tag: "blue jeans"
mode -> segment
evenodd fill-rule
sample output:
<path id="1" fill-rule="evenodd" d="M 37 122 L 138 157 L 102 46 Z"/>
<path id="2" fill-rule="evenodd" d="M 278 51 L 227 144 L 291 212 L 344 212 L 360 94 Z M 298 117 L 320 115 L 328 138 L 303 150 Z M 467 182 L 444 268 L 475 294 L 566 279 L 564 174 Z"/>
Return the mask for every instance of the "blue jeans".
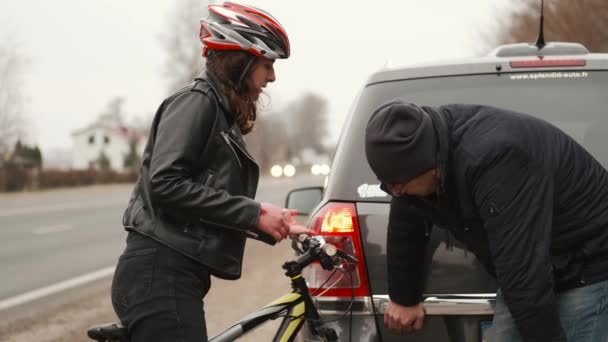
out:
<path id="1" fill-rule="evenodd" d="M 557 301 L 562 327 L 569 342 L 608 342 L 608 280 L 563 292 L 557 295 Z M 517 329 L 499 289 L 497 293 L 494 309 L 494 318 L 491 331 L 489 332 L 487 342 L 518 342 L 523 341 Z"/>

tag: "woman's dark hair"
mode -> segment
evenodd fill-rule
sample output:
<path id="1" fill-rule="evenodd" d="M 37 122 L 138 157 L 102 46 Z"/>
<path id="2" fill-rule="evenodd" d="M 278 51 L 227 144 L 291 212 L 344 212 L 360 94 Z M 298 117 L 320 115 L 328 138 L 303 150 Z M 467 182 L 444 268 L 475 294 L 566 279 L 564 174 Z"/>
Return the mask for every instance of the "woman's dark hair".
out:
<path id="1" fill-rule="evenodd" d="M 246 81 L 254 68 L 257 60 L 253 60 L 253 64 L 249 65 L 255 57 L 251 54 L 244 51 L 214 51 L 206 56 L 206 68 L 210 72 L 219 80 L 222 85 L 223 90 L 227 97 L 231 108 L 237 116 L 236 121 L 244 135 L 252 131 L 257 115 L 257 108 L 256 101 L 248 95 L 252 91 Z M 243 73 L 247 67 L 245 75 Z"/>

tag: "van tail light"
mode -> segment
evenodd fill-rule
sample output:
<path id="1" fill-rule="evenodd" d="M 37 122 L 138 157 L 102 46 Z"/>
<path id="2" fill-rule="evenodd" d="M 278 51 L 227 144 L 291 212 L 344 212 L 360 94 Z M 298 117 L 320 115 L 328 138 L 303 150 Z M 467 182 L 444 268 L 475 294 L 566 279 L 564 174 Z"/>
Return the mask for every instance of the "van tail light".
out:
<path id="1" fill-rule="evenodd" d="M 544 58 L 540 59 L 518 60 L 510 61 L 511 68 L 524 68 L 547 67 L 578 67 L 586 65 L 586 59 L 568 59 L 558 58 L 560 59 L 552 58 Z"/>
<path id="2" fill-rule="evenodd" d="M 358 261 L 357 265 L 350 265 L 343 263 L 344 273 L 338 270 L 328 281 L 333 272 L 324 270 L 319 263 L 313 263 L 302 271 L 312 293 L 322 293 L 321 296 L 342 297 L 351 297 L 353 293 L 352 288 L 356 297 L 369 296 L 369 288 L 363 251 L 359 233 L 359 225 L 355 205 L 351 203 L 329 202 L 312 217 L 310 227 L 316 234 L 322 236 L 326 242 L 334 245 L 338 248 L 355 257 Z"/>

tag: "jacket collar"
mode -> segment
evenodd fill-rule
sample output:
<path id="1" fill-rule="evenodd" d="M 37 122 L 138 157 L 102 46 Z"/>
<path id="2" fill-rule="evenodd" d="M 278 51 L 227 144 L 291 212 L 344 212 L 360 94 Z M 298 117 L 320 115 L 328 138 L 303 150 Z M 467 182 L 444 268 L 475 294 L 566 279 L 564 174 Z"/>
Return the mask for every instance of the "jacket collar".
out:
<path id="1" fill-rule="evenodd" d="M 203 70 L 194 80 L 201 80 L 207 83 L 211 89 L 215 94 L 220 106 L 224 109 L 224 111 L 234 118 L 235 115 L 231 109 L 227 98 L 222 90 L 221 84 L 217 78 L 212 73 L 207 71 L 208 70 Z"/>
<path id="2" fill-rule="evenodd" d="M 448 142 L 450 134 L 450 128 L 445 119 L 442 107 L 432 107 L 425 106 L 421 107 L 429 114 L 433 122 L 438 141 L 438 153 L 437 158 L 440 174 L 440 194 L 445 194 L 448 187 L 447 179 L 448 181 L 448 163 L 450 152 L 450 147 Z"/>

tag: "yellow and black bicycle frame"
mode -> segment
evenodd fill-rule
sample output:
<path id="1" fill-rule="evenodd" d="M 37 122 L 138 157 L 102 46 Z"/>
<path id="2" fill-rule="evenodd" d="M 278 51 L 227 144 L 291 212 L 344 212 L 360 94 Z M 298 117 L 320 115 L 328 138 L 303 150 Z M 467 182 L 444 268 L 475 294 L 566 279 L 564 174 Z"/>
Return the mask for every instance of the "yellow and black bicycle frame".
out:
<path id="1" fill-rule="evenodd" d="M 309 293 L 308 288 L 300 272 L 295 272 L 291 273 L 288 269 L 287 275 L 291 277 L 293 292 L 284 295 L 249 315 L 214 337 L 209 340 L 211 342 L 224 342 L 233 341 L 264 324 L 279 317 L 284 317 L 277 332 L 272 341 L 275 342 L 292 342 L 301 328 L 305 320 L 318 321 L 320 317 Z"/>

